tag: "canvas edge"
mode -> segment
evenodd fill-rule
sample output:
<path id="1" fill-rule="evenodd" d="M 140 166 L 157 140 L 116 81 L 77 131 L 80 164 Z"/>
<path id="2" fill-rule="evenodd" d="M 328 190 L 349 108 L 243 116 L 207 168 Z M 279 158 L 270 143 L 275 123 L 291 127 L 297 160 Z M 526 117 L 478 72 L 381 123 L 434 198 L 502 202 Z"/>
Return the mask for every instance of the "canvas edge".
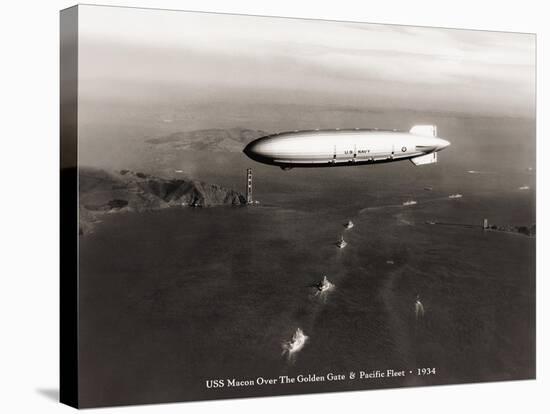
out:
<path id="1" fill-rule="evenodd" d="M 78 221 L 78 60 L 78 5 L 73 7 L 60 11 L 60 293 L 60 398 L 60 402 L 76 408 L 79 406 L 78 377 Z"/>

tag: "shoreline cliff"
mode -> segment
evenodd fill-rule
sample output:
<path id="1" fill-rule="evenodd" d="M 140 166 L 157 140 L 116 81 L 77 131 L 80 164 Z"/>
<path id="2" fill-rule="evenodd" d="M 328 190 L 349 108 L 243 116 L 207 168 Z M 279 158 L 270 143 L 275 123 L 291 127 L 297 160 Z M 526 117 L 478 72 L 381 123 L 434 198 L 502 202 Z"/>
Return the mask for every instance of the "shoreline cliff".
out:
<path id="1" fill-rule="evenodd" d="M 241 193 L 234 190 L 192 179 L 172 178 L 163 178 L 144 173 L 127 170 L 121 170 L 117 172 L 108 172 L 104 170 L 91 168 L 79 168 L 79 234 L 83 235 L 89 233 L 104 214 L 128 211 L 141 212 L 173 207 L 203 207 L 226 206 L 239 206 L 246 205 L 246 197 Z"/>

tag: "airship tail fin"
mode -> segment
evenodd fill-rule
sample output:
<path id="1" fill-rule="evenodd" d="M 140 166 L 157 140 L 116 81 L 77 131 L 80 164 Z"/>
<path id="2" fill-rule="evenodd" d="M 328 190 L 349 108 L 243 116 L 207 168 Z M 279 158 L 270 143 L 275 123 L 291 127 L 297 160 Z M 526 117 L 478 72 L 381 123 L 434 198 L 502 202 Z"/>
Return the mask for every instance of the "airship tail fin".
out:
<path id="1" fill-rule="evenodd" d="M 437 126 L 435 125 L 415 125 L 410 129 L 410 133 L 412 134 L 424 136 L 430 136 L 437 137 Z"/>
<path id="2" fill-rule="evenodd" d="M 410 160 L 415 166 L 422 165 L 437 163 L 437 152 L 433 152 L 433 153 L 428 154 L 410 159 Z"/>

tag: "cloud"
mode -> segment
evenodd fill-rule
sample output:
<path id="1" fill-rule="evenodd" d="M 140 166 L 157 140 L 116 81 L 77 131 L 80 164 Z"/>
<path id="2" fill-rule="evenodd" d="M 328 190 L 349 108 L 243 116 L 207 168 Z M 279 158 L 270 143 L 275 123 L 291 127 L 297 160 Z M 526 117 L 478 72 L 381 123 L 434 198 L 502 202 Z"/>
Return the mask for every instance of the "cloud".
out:
<path id="1" fill-rule="evenodd" d="M 98 98 L 111 92 L 114 84 L 121 83 L 140 85 L 142 90 L 160 85 L 171 85 L 175 88 L 233 88 L 279 91 L 280 95 L 300 91 L 359 99 L 363 93 L 376 98 L 374 104 L 422 107 L 453 110 L 490 111 L 513 115 L 532 115 L 534 109 L 535 83 L 535 39 L 533 35 L 495 32 L 290 19 L 152 10 L 84 6 L 80 16 L 81 42 L 80 46 L 82 91 Z"/>

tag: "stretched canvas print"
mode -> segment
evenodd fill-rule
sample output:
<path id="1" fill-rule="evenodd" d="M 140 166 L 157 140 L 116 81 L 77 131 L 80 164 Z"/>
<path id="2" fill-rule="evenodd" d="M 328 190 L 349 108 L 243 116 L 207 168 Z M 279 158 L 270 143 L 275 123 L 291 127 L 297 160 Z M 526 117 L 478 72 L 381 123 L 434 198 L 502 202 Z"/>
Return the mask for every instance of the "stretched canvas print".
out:
<path id="1" fill-rule="evenodd" d="M 87 407 L 528 379 L 535 378 L 535 34 L 515 33 L 83 5 L 61 11 L 61 401 L 77 407 Z"/>

